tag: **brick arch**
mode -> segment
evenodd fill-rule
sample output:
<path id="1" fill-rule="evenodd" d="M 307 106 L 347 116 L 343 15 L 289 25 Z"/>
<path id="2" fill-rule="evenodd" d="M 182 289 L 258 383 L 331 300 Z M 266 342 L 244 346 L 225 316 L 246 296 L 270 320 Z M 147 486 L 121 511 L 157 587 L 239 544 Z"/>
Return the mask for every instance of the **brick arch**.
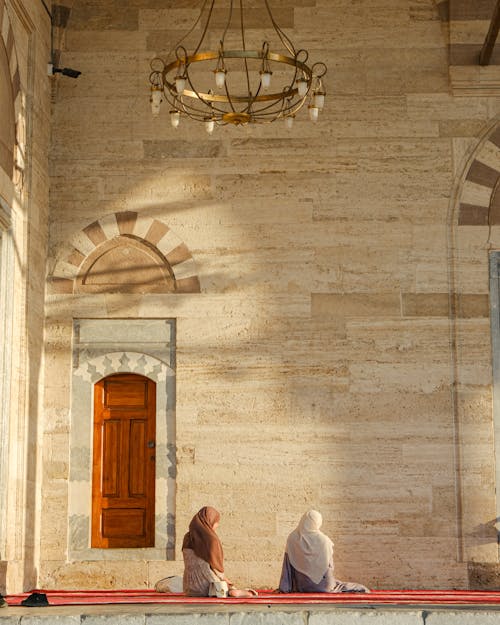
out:
<path id="1" fill-rule="evenodd" d="M 465 175 L 459 191 L 458 204 L 458 225 L 463 226 L 500 225 L 500 194 L 499 190 L 500 172 L 500 125 L 496 124 L 477 148 L 471 160 L 466 168 Z"/>
<path id="2" fill-rule="evenodd" d="M 200 285 L 195 263 L 189 250 L 183 242 L 163 221 L 131 211 L 125 211 L 107 215 L 85 227 L 71 239 L 69 249 L 57 262 L 49 280 L 49 286 L 52 293 L 73 293 L 83 266 L 88 258 L 95 254 L 100 247 L 105 248 L 113 242 L 128 237 L 142 243 L 153 250 L 160 256 L 165 259 L 174 282 L 173 293 L 193 293 L 200 292 Z"/>
<path id="3" fill-rule="evenodd" d="M 13 168 L 14 172 L 13 179 L 19 191 L 22 187 L 25 155 L 25 129 L 26 125 L 25 104 L 26 98 L 21 86 L 20 74 L 15 44 L 14 33 L 11 24 L 7 8 L 4 0 L 0 0 L 0 28 L 2 40 L 6 50 L 9 67 L 12 92 L 12 97 L 15 120 L 15 152 L 13 156 L 14 166 Z"/>

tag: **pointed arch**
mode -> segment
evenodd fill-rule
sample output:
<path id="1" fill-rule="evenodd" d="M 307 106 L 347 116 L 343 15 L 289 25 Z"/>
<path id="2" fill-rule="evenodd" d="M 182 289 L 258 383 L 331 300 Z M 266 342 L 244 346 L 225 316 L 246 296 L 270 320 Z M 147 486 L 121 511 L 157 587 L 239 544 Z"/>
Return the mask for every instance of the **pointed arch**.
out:
<path id="1" fill-rule="evenodd" d="M 200 292 L 200 284 L 195 263 L 189 250 L 182 240 L 161 220 L 130 211 L 108 214 L 85 227 L 72 238 L 66 252 L 57 262 L 49 280 L 51 293 L 97 292 L 157 292 L 190 293 Z M 125 253 L 144 264 L 148 274 L 141 279 L 131 265 L 126 273 L 120 261 Z"/>

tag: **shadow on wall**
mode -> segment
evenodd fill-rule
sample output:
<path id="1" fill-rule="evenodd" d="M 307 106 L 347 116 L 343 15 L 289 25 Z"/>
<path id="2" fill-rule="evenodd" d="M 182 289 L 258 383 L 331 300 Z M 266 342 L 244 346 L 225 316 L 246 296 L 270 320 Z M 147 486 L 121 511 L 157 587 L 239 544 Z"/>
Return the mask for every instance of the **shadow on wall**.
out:
<path id="1" fill-rule="evenodd" d="M 500 564 L 497 562 L 480 562 L 474 561 L 468 563 L 468 573 L 470 588 L 474 590 L 498 590 L 500 587 Z M 500 544 L 500 530 L 498 526 L 500 522 L 500 517 L 496 517 L 485 523 L 476 525 L 467 537 L 473 539 L 475 545 Z"/>
<path id="2" fill-rule="evenodd" d="M 497 526 L 500 522 L 500 517 L 497 517 L 483 524 L 476 525 L 468 535 L 470 537 L 474 538 L 476 543 L 479 544 L 500 543 L 500 530 Z"/>
<path id="3" fill-rule="evenodd" d="M 449 413 L 448 363 L 433 363 L 433 353 L 448 353 L 447 318 L 433 322 L 404 318 L 400 308 L 400 276 L 395 257 L 405 252 L 405 242 L 394 243 L 394 258 L 380 248 L 376 229 L 363 233 L 355 214 L 346 217 L 347 225 L 330 217 L 315 222 L 314 206 L 333 213 L 335 173 L 352 166 L 354 178 L 360 157 L 349 152 L 344 165 L 340 147 L 334 152 L 316 137 L 285 138 L 280 126 L 249 140 L 222 132 L 217 139 L 195 137 L 186 125 L 175 136 L 149 119 L 147 95 L 141 88 L 140 64 L 135 61 L 118 85 L 127 93 L 114 93 L 117 83 L 85 71 L 77 85 L 61 84 L 56 104 L 52 158 L 53 246 L 79 222 L 89 223 L 114 211 L 133 210 L 167 220 L 170 227 L 179 229 L 204 272 L 201 294 L 128 296 L 102 294 L 106 304 L 92 309 L 110 315 L 134 316 L 179 315 L 179 455 L 183 490 L 178 492 L 179 536 L 198 507 L 210 503 L 223 512 L 223 539 L 228 560 L 242 561 L 247 553 L 253 560 L 244 564 L 253 579 L 272 566 L 277 580 L 286 536 L 307 509 L 314 506 L 324 514 L 325 530 L 335 541 L 339 576 L 372 584 L 376 576 L 385 584 L 411 585 L 415 579 L 429 579 L 429 570 L 447 567 L 451 540 L 434 540 L 438 530 L 448 539 L 453 513 L 443 514 L 441 482 L 452 464 L 446 418 Z M 67 50 L 79 68 L 93 61 L 75 37 L 77 51 Z M 94 4 L 82 1 L 75 29 L 86 30 L 84 16 L 93 16 Z M 90 309 L 90 296 L 74 296 L 66 311 Z M 378 261 L 367 282 L 367 248 Z M 103 53 L 102 74 L 117 58 Z M 54 316 L 60 315 L 64 298 L 54 299 Z M 270 157 L 263 164 L 254 153 L 263 148 Z M 387 298 L 379 297 L 385 267 Z M 311 163 L 313 147 L 325 152 Z M 439 468 L 430 475 L 429 456 Z M 321 311 L 317 295 L 328 295 Z M 294 156 L 282 163 L 287 148 Z M 257 510 L 259 523 L 246 511 Z M 126 18 L 139 9 L 127 7 Z M 397 223 L 389 229 L 399 236 Z M 338 286 L 344 268 L 345 282 Z"/>

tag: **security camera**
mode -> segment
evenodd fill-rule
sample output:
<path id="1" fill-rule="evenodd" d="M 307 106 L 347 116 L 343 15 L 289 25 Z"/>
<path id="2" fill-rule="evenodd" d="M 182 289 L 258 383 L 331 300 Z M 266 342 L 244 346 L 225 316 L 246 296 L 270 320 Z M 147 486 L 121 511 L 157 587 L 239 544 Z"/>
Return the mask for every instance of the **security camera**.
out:
<path id="1" fill-rule="evenodd" d="M 80 71 L 70 68 L 58 68 L 53 66 L 50 62 L 48 65 L 48 75 L 50 76 L 59 73 L 66 76 L 73 78 L 77 78 L 81 73 Z"/>

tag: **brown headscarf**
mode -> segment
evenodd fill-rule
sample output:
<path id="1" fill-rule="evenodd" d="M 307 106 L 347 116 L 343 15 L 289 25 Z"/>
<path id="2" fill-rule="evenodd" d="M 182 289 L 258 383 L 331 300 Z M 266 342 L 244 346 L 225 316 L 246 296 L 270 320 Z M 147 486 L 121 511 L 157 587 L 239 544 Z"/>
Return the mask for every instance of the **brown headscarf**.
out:
<path id="1" fill-rule="evenodd" d="M 197 556 L 209 563 L 212 569 L 223 572 L 223 552 L 222 545 L 218 536 L 213 528 L 214 524 L 219 521 L 220 515 L 218 511 L 212 507 L 206 506 L 199 510 L 189 524 L 189 531 L 185 534 L 183 542 L 182 549 L 188 548 L 193 550 Z"/>

